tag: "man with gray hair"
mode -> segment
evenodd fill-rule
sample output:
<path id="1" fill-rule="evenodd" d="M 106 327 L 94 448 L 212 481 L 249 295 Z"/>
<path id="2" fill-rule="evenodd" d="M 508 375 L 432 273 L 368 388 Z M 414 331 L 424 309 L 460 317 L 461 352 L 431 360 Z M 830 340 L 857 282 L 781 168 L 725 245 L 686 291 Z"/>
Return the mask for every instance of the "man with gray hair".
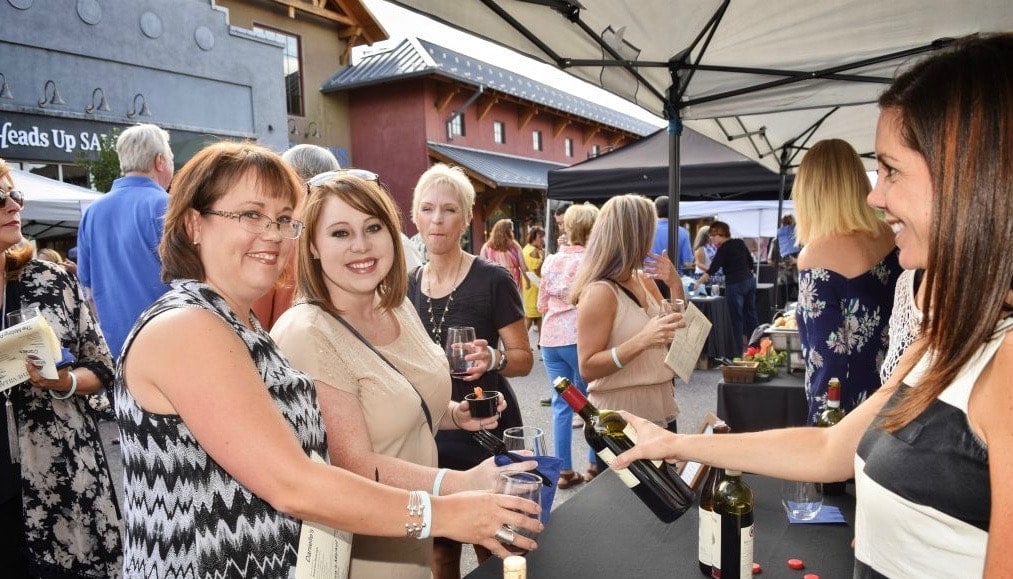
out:
<path id="1" fill-rule="evenodd" d="M 166 192 L 174 174 L 173 155 L 169 143 L 169 133 L 155 125 L 139 124 L 123 131 L 117 139 L 116 146 L 122 177 L 115 180 L 109 192 L 89 206 L 83 214 L 78 231 L 78 275 L 92 302 L 102 331 L 113 355 L 118 359 L 124 341 L 140 313 L 165 292 L 169 287 L 161 281 L 161 264 L 158 248 L 163 230 L 168 196 Z"/>

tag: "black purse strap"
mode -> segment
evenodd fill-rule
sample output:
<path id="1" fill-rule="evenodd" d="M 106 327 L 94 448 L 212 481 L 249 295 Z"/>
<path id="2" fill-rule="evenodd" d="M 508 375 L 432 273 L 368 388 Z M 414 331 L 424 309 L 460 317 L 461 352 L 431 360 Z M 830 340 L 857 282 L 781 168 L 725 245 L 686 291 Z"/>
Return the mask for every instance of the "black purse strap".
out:
<path id="1" fill-rule="evenodd" d="M 408 377 L 402 372 L 357 331 L 353 326 L 337 314 L 320 304 L 313 304 L 328 313 L 338 321 L 382 360 L 399 374 L 403 376 L 419 397 L 421 407 L 430 430 L 433 431 L 433 422 L 431 413 L 424 399 L 421 394 Z"/>

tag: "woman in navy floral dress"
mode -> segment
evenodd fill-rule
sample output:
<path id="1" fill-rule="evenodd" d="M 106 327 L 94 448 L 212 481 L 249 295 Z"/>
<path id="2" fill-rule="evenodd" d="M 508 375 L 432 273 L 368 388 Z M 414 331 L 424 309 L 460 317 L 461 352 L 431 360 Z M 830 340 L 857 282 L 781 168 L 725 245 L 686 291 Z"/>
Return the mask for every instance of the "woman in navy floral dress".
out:
<path id="1" fill-rule="evenodd" d="M 806 371 L 805 377 L 808 406 L 808 424 L 814 424 L 825 399 L 827 382 L 834 377 L 840 378 L 842 387 L 842 407 L 848 412 L 881 386 L 879 370 L 888 347 L 888 327 L 896 281 L 901 271 L 892 231 L 865 202 L 871 188 L 860 158 L 846 141 L 834 139 L 816 143 L 803 158 L 793 189 L 797 218 L 797 240 L 805 246 L 799 255 L 799 296 L 796 314 Z"/>

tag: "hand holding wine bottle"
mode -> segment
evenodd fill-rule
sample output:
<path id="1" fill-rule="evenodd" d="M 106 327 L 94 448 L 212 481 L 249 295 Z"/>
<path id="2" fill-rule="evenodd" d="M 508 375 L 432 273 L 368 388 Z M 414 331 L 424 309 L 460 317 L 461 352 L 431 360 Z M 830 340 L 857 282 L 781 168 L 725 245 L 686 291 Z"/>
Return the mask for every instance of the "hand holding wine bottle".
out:
<path id="1" fill-rule="evenodd" d="M 628 450 L 617 456 L 615 463 L 615 468 L 626 468 L 633 462 L 637 460 L 664 460 L 670 462 L 686 459 L 677 455 L 673 443 L 680 436 L 660 427 L 657 424 L 624 411 L 619 411 L 619 415 L 625 420 L 633 431 L 636 438 L 636 444 L 632 449 Z"/>

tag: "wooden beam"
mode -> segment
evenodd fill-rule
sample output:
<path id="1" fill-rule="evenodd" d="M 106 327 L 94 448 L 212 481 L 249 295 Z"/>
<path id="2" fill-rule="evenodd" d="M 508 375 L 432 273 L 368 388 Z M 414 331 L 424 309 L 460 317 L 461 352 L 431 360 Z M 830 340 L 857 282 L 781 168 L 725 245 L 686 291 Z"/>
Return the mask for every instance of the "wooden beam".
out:
<path id="1" fill-rule="evenodd" d="M 311 4 L 300 0 L 273 0 L 273 2 L 288 8 L 289 17 L 294 19 L 294 11 L 299 11 L 314 15 L 321 18 L 344 25 L 356 25 L 357 23 L 349 17 L 332 10 L 323 7 L 315 2 Z"/>
<path id="2" fill-rule="evenodd" d="M 564 117 L 554 122 L 553 127 L 553 138 L 558 138 L 562 131 L 569 125 L 571 121 L 567 118 Z"/>
<path id="3" fill-rule="evenodd" d="M 537 107 L 525 107 L 520 110 L 518 120 L 518 130 L 523 130 L 527 124 L 531 121 L 533 117 L 537 115 L 538 111 Z"/>
<path id="4" fill-rule="evenodd" d="M 496 96 L 485 96 L 480 99 L 477 107 L 478 119 L 480 121 L 484 119 L 494 105 L 495 105 L 500 101 Z"/>
<path id="5" fill-rule="evenodd" d="M 460 91 L 460 86 L 454 84 L 452 85 L 448 85 L 439 92 L 435 100 L 435 106 L 438 111 L 445 112 L 454 96 Z"/>
<path id="6" fill-rule="evenodd" d="M 490 195 L 485 196 L 483 206 L 485 209 L 485 215 L 488 216 L 494 213 L 501 205 L 505 199 L 509 196 L 509 192 L 502 189 L 494 189 Z"/>
<path id="7" fill-rule="evenodd" d="M 597 125 L 592 125 L 584 130 L 583 135 L 583 139 L 582 144 L 586 145 L 601 129 L 601 127 Z"/>

